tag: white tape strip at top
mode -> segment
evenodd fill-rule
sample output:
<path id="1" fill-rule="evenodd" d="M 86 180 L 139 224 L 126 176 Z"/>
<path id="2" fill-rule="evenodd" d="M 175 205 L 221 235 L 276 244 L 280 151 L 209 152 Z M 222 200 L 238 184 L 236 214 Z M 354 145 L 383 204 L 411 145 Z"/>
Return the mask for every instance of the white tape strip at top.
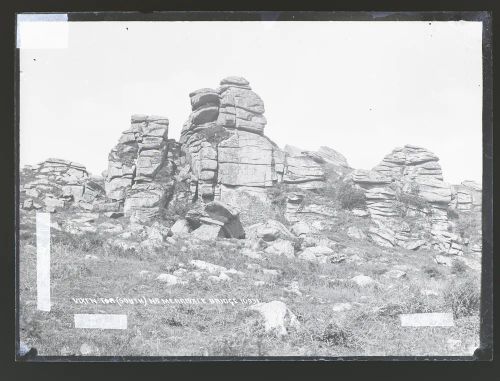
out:
<path id="1" fill-rule="evenodd" d="M 17 14 L 17 38 L 16 47 L 22 49 L 64 49 L 68 47 L 68 18 L 67 14 L 55 14 L 48 13 L 44 14 Z"/>
<path id="2" fill-rule="evenodd" d="M 50 311 L 51 306 L 50 285 L 50 213 L 44 213 L 38 212 L 36 215 L 36 241 L 37 259 L 36 263 L 37 285 L 37 309 L 43 311 Z"/>

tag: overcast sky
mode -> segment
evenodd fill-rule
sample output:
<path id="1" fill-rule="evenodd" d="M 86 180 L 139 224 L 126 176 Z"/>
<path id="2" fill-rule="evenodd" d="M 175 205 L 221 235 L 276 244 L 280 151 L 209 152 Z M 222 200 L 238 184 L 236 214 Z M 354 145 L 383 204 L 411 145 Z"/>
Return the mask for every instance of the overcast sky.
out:
<path id="1" fill-rule="evenodd" d="M 481 182 L 482 166 L 482 82 L 481 23 L 475 22 L 69 22 L 63 34 L 55 32 L 56 38 L 65 37 L 63 48 L 20 49 L 20 147 L 21 165 L 38 163 L 49 157 L 58 157 L 82 163 L 93 173 L 98 174 L 107 168 L 107 155 L 130 124 L 130 115 L 135 113 L 163 115 L 170 119 L 169 137 L 178 139 L 181 129 L 191 110 L 188 93 L 199 88 L 217 86 L 222 78 L 232 75 L 244 76 L 265 104 L 267 123 L 265 134 L 282 147 L 289 144 L 312 150 L 324 144 L 344 154 L 352 167 L 370 169 L 394 148 L 408 143 L 428 148 L 440 157 L 446 182 L 457 183 L 469 179 Z M 30 33 L 43 41 L 53 38 L 46 24 L 31 23 Z"/>

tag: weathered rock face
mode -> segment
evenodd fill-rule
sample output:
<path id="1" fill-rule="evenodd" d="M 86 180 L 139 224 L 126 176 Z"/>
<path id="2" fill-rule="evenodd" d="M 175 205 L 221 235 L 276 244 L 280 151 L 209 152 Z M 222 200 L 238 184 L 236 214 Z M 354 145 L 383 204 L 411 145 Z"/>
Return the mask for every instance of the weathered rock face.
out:
<path id="1" fill-rule="evenodd" d="M 325 176 L 322 168 L 313 157 L 309 156 L 306 151 L 303 151 L 295 147 L 289 146 L 285 146 L 286 160 L 286 171 L 283 179 L 285 183 L 292 184 L 304 189 L 319 189 L 324 186 Z"/>
<path id="2" fill-rule="evenodd" d="M 24 168 L 24 174 L 34 179 L 24 185 L 23 190 L 26 196 L 30 198 L 24 201 L 23 208 L 28 209 L 40 209 L 44 207 L 46 211 L 53 212 L 71 205 L 87 209 L 92 209 L 94 202 L 99 203 L 103 201 L 104 197 L 104 191 L 101 186 L 92 179 L 83 165 L 65 160 L 51 158 L 37 165 Z"/>
<path id="3" fill-rule="evenodd" d="M 205 201 L 217 199 L 237 203 L 241 194 L 246 193 L 266 200 L 266 189 L 279 182 L 293 183 L 309 189 L 313 189 L 323 186 L 324 176 L 320 166 L 313 160 L 306 156 L 295 157 L 287 154 L 263 134 L 267 122 L 264 116 L 265 109 L 263 101 L 251 88 L 247 80 L 240 77 L 228 77 L 222 80 L 218 89 L 205 88 L 190 93 L 192 113 L 182 129 L 180 141 L 192 174 L 190 188 L 194 199 L 200 198 Z"/>
<path id="4" fill-rule="evenodd" d="M 466 211 L 480 211 L 482 204 L 482 189 L 481 185 L 473 181 L 469 181 L 465 180 L 459 185 L 452 185 L 452 197 L 451 206 L 459 210 Z"/>
<path id="5" fill-rule="evenodd" d="M 284 150 L 291 156 L 306 157 L 312 159 L 316 163 L 322 165 L 326 164 L 330 166 L 336 174 L 338 176 L 344 176 L 352 170 L 350 166 L 348 165 L 347 160 L 344 156 L 335 150 L 331 148 L 326 146 L 322 146 L 316 151 L 309 151 L 300 149 L 300 148 L 287 145 Z M 321 175 L 323 175 L 323 171 L 321 168 Z M 306 164 L 310 164 L 310 161 L 307 161 Z M 324 184 L 320 184 L 320 188 L 321 186 Z"/>
<path id="6" fill-rule="evenodd" d="M 105 187 L 107 196 L 110 200 L 124 202 L 124 214 L 129 217 L 133 216 L 142 222 L 156 216 L 160 208 L 164 207 L 173 188 L 173 179 L 175 164 L 168 154 L 168 148 L 172 146 L 167 139 L 168 131 L 168 118 L 156 116 L 133 115 L 131 119 L 131 127 L 123 132 L 118 144 L 113 149 L 110 154 Z"/>
<path id="7" fill-rule="evenodd" d="M 431 152 L 423 148 L 411 145 L 406 145 L 402 148 L 396 148 L 382 160 L 380 164 L 373 168 L 374 171 L 389 178 L 400 180 L 403 178 L 414 180 L 418 178 L 429 178 L 439 180 L 443 180 L 441 168 L 438 162 L 439 158 Z"/>
<path id="8" fill-rule="evenodd" d="M 369 235 L 374 241 L 383 246 L 392 247 L 397 245 L 414 249 L 422 246 L 423 233 L 428 232 L 432 238 L 431 246 L 441 251 L 452 254 L 462 254 L 461 241 L 459 236 L 449 232 L 450 225 L 448 220 L 447 209 L 452 204 L 453 190 L 452 186 L 444 181 L 438 157 L 431 152 L 423 148 L 411 145 L 407 145 L 402 148 L 397 148 L 384 158 L 381 163 L 370 171 L 356 170 L 351 174 L 351 179 L 356 185 L 365 190 L 368 210 L 376 225 L 370 229 Z M 408 229 L 402 229 L 400 220 L 401 214 L 401 205 L 406 198 L 416 200 L 415 205 L 405 204 L 404 214 L 419 219 L 419 232 L 412 232 Z M 472 203 L 464 199 L 463 192 L 459 197 L 457 189 L 455 195 L 456 204 L 468 209 Z"/>

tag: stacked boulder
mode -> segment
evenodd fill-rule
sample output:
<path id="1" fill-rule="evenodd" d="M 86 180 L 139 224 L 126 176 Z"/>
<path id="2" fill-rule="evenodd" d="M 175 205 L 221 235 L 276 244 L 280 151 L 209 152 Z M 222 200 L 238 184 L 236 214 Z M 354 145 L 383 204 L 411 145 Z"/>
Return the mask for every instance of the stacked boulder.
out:
<path id="1" fill-rule="evenodd" d="M 110 152 L 105 188 L 108 199 L 119 202 L 124 204 L 124 212 L 126 216 L 136 218 L 140 221 L 148 220 L 155 216 L 166 203 L 173 188 L 173 175 L 175 167 L 173 162 L 168 159 L 168 118 L 156 116 L 133 115 L 131 119 L 131 127 L 123 132 L 118 144 Z"/>
<path id="2" fill-rule="evenodd" d="M 322 187 L 324 178 L 321 168 L 312 159 L 305 157 L 296 158 L 283 152 L 277 145 L 264 135 L 264 129 L 267 122 L 264 114 L 265 110 L 263 101 L 251 88 L 247 80 L 240 77 L 227 77 L 220 82 L 220 87 L 216 89 L 200 89 L 190 94 L 192 113 L 182 129 L 180 141 L 192 174 L 191 191 L 195 199 L 199 198 L 207 202 L 216 199 L 238 203 L 238 199 L 243 193 L 252 195 L 262 200 L 266 199 L 266 189 L 280 182 L 299 184 L 308 189 Z M 306 168 L 311 163 L 311 169 Z"/>

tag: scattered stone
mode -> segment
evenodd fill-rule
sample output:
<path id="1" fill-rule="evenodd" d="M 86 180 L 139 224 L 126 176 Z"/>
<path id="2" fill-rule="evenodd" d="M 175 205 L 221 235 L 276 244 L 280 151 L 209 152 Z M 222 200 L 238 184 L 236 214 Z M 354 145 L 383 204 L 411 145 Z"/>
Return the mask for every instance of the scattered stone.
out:
<path id="1" fill-rule="evenodd" d="M 299 221 L 292 226 L 292 229 L 291 229 L 294 234 L 300 237 L 309 234 L 311 230 L 309 226 L 306 222 L 302 221 Z"/>
<path id="2" fill-rule="evenodd" d="M 357 239 L 364 239 L 366 238 L 366 234 L 359 228 L 354 226 L 350 226 L 347 230 L 347 235 L 352 238 Z"/>
<path id="3" fill-rule="evenodd" d="M 450 267 L 451 267 L 453 263 L 453 259 L 451 257 L 447 257 L 442 255 L 436 255 L 435 257 L 435 261 L 437 264 L 444 265 Z"/>
<path id="4" fill-rule="evenodd" d="M 368 276 L 363 275 L 359 275 L 352 278 L 351 277 L 351 281 L 352 281 L 361 287 L 365 287 L 377 284 L 377 283 L 375 280 Z"/>
<path id="5" fill-rule="evenodd" d="M 429 289 L 423 289 L 419 292 L 424 296 L 439 296 L 439 293 L 437 291 Z"/>
<path id="6" fill-rule="evenodd" d="M 261 223 L 255 224 L 247 228 L 247 237 L 254 239 L 261 239 L 267 242 L 274 241 L 278 239 L 291 240 L 295 239 L 295 236 L 281 223 L 277 221 L 273 220 L 269 220 L 265 223 Z"/>
<path id="7" fill-rule="evenodd" d="M 80 213 L 76 215 L 77 218 L 72 221 L 79 223 L 93 222 L 99 218 L 99 214 L 91 213 Z"/>
<path id="8" fill-rule="evenodd" d="M 227 268 L 207 262 L 200 260 L 191 260 L 190 263 L 193 266 L 198 269 L 206 271 L 212 274 L 215 274 L 227 271 Z"/>
<path id="9" fill-rule="evenodd" d="M 119 233 L 123 231 L 123 227 L 121 225 L 117 225 L 110 223 L 105 222 L 103 223 L 102 223 L 98 226 L 100 231 L 101 230 L 104 231 L 108 233 Z"/>
<path id="10" fill-rule="evenodd" d="M 230 274 L 235 275 L 242 276 L 246 275 L 244 273 L 233 268 L 230 269 L 224 272 L 226 274 Z"/>
<path id="11" fill-rule="evenodd" d="M 23 205 L 23 209 L 28 210 L 32 209 L 34 205 L 34 203 L 32 199 L 28 199 L 24 201 Z"/>
<path id="12" fill-rule="evenodd" d="M 177 276 L 170 274 L 162 273 L 164 274 L 160 274 L 156 279 L 161 282 L 165 283 L 168 285 L 174 285 L 179 283 L 179 279 Z"/>
<path id="13" fill-rule="evenodd" d="M 300 324 L 296 317 L 288 308 L 285 303 L 278 301 L 273 301 L 266 303 L 260 303 L 249 307 L 250 310 L 259 312 L 264 321 L 264 328 L 266 332 L 273 332 L 280 336 L 287 335 L 290 328 L 296 329 L 300 327 Z"/>
<path id="14" fill-rule="evenodd" d="M 352 309 L 352 304 L 350 303 L 335 303 L 332 307 L 332 311 L 337 312 L 342 312 L 347 311 Z"/>
<path id="15" fill-rule="evenodd" d="M 368 211 L 361 209 L 354 209 L 350 212 L 355 216 L 360 217 L 366 217 L 370 215 Z"/>
<path id="16" fill-rule="evenodd" d="M 248 269 L 253 270 L 260 270 L 262 267 L 258 264 L 251 263 L 247 263 L 246 266 Z"/>
<path id="17" fill-rule="evenodd" d="M 142 270 L 139 272 L 139 276 L 142 278 L 151 276 L 151 272 L 147 270 Z"/>
<path id="18" fill-rule="evenodd" d="M 93 350 L 92 346 L 86 343 L 83 343 L 80 347 L 80 354 L 84 356 L 89 356 L 93 354 Z"/>
<path id="19" fill-rule="evenodd" d="M 123 217 L 124 213 L 122 212 L 108 212 L 104 213 L 106 217 L 111 218 L 118 218 Z"/>
<path id="20" fill-rule="evenodd" d="M 407 277 L 407 273 L 403 271 L 395 269 L 391 270 L 390 270 L 383 274 L 383 276 L 387 278 L 398 279 L 405 278 Z"/>
<path id="21" fill-rule="evenodd" d="M 34 189 L 27 189 L 25 192 L 26 195 L 33 198 L 37 198 L 40 197 L 40 192 L 38 190 Z"/>
<path id="22" fill-rule="evenodd" d="M 252 250 L 245 248 L 244 247 L 241 251 L 241 254 L 253 259 L 260 260 L 264 259 L 263 256 L 256 252 Z"/>
<path id="23" fill-rule="evenodd" d="M 410 241 L 405 244 L 404 247 L 409 250 L 416 250 L 421 247 L 425 245 L 427 242 L 424 240 L 413 240 L 415 241 Z"/>
<path id="24" fill-rule="evenodd" d="M 298 257 L 300 259 L 312 262 L 323 263 L 327 263 L 329 256 L 333 255 L 334 251 L 328 247 L 324 246 L 315 246 L 313 247 L 309 247 L 304 250 Z"/>
<path id="25" fill-rule="evenodd" d="M 378 227 L 371 226 L 368 232 L 369 235 L 375 243 L 381 246 L 390 248 L 394 247 L 395 243 L 396 243 L 395 238 L 395 234 L 390 228 L 380 226 Z"/>
<path id="26" fill-rule="evenodd" d="M 458 339 L 448 338 L 447 341 L 447 346 L 452 350 L 456 350 L 461 347 L 462 343 L 462 340 Z"/>
<path id="27" fill-rule="evenodd" d="M 297 281 L 292 281 L 289 286 L 290 287 L 284 288 L 284 292 L 298 296 L 302 296 L 302 292 L 300 291 L 299 286 Z"/>
<path id="28" fill-rule="evenodd" d="M 205 241 L 212 241 L 219 237 L 223 237 L 224 232 L 223 234 L 222 227 L 219 225 L 202 225 L 191 233 L 193 238 L 194 237 Z"/>
<path id="29" fill-rule="evenodd" d="M 281 273 L 277 270 L 273 269 L 262 269 L 263 274 L 271 276 L 279 276 L 280 274 Z"/>
<path id="30" fill-rule="evenodd" d="M 188 221 L 185 219 L 179 219 L 174 223 L 170 229 L 172 234 L 174 235 L 178 235 L 189 234 L 191 230 Z"/>
<path id="31" fill-rule="evenodd" d="M 51 208 L 56 208 L 56 207 L 60 208 L 64 208 L 65 204 L 64 200 L 62 199 L 58 199 L 50 197 L 47 197 L 43 200 L 46 207 Z"/>
<path id="32" fill-rule="evenodd" d="M 207 278 L 217 283 L 222 281 L 223 282 L 229 281 L 233 280 L 224 272 L 220 272 L 219 276 L 212 275 Z"/>
<path id="33" fill-rule="evenodd" d="M 289 241 L 281 239 L 276 239 L 278 240 L 273 241 L 264 251 L 269 254 L 276 255 L 282 255 L 288 258 L 294 258 L 294 249 L 293 244 Z"/>
<path id="34" fill-rule="evenodd" d="M 329 256 L 329 262 L 332 263 L 339 263 L 344 262 L 347 258 L 344 254 L 340 253 L 335 253 Z"/>

